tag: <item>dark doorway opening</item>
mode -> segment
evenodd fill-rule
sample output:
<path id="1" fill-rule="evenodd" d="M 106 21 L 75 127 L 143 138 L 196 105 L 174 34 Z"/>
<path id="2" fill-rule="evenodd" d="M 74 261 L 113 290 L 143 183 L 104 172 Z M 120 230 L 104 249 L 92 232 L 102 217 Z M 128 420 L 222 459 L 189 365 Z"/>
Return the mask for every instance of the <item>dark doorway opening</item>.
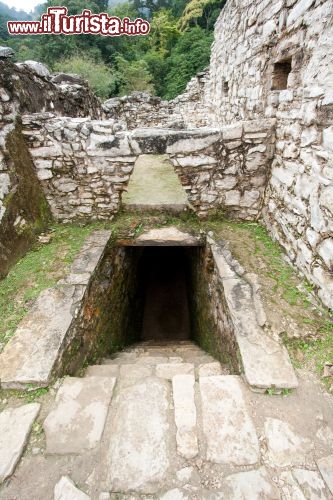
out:
<path id="1" fill-rule="evenodd" d="M 145 247 L 139 264 L 143 299 L 143 314 L 141 340 L 151 340 L 156 341 L 167 340 L 186 340 L 191 338 L 188 299 L 188 292 L 186 266 L 186 256 L 183 247 Z"/>

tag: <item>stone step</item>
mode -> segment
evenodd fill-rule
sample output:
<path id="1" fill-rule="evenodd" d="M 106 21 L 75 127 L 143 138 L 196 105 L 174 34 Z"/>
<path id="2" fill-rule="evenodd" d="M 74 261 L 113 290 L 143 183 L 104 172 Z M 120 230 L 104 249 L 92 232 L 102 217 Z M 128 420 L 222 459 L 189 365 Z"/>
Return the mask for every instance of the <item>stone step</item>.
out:
<path id="1" fill-rule="evenodd" d="M 93 377 L 81 378 L 69 377 L 65 379 L 56 396 L 54 409 L 48 415 L 44 422 L 43 426 L 46 438 L 46 452 L 50 454 L 65 454 L 82 453 L 95 447 L 100 441 L 103 431 L 106 418 L 116 379 L 108 377 L 99 377 Z"/>
<path id="2" fill-rule="evenodd" d="M 215 361 L 198 365 L 197 366 L 192 363 L 187 363 L 183 362 L 179 363 L 175 362 L 162 363 L 155 366 L 148 364 L 140 365 L 133 363 L 111 364 L 92 365 L 88 367 L 85 373 L 85 377 L 97 376 L 104 377 L 117 377 L 121 375 L 121 377 L 129 377 L 135 367 L 145 366 L 150 367 L 148 374 L 154 374 L 158 377 L 171 381 L 174 376 L 177 375 L 188 374 L 195 375 L 196 379 L 200 377 L 208 376 L 225 375 L 229 374 L 228 370 L 218 362 Z M 138 373 L 143 373 L 139 371 Z"/>

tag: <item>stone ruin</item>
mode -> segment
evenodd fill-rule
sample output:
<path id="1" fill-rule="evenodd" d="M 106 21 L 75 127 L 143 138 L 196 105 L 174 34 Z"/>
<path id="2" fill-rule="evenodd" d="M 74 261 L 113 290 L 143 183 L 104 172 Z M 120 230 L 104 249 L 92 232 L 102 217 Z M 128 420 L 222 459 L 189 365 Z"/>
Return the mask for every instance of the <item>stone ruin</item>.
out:
<path id="1" fill-rule="evenodd" d="M 50 387 L 49 399 L 59 389 L 51 407 L 37 402 L 5 409 L 0 414 L 0 480 L 5 498 L 95 498 L 100 500 L 147 497 L 162 500 L 198 498 L 331 498 L 333 493 L 332 402 L 313 382 L 294 372 L 287 351 L 267 320 L 256 279 L 234 259 L 225 242 L 215 241 L 213 233 L 188 234 L 168 226 L 114 241 L 110 230 L 92 231 L 65 275 L 55 286 L 42 291 L 0 354 L 0 389 L 25 389 Z M 51 75 L 42 64 L 31 61 L 15 65 L 7 58 L 12 51 L 0 49 L 0 268 L 2 276 L 30 246 L 36 233 L 52 220 L 65 222 L 76 221 L 111 220 L 124 204 L 123 195 L 138 168 L 137 158 L 149 154 L 167 155 L 187 197 L 189 207 L 202 219 L 217 211 L 232 220 L 261 221 L 284 249 L 289 260 L 311 281 L 326 307 L 333 308 L 333 11 L 331 0 L 229 0 L 217 20 L 210 67 L 191 80 L 184 94 L 168 103 L 142 92 L 100 103 L 83 80 L 74 75 Z M 170 275 L 175 262 L 188 276 L 188 304 L 193 342 L 150 343 L 138 327 L 146 311 L 147 269 L 153 260 Z M 20 465 L 16 468 L 39 411 L 46 443 L 37 448 L 34 436 Z M 275 400 L 257 393 L 287 394 L 300 383 L 302 389 L 289 399 Z M 80 375 L 52 382 L 63 375 L 76 375 L 85 363 L 97 362 Z"/>
<path id="2" fill-rule="evenodd" d="M 6 58 L 0 59 L 0 162 L 1 166 L 0 213 L 1 268 L 4 275 L 13 261 L 25 252 L 32 240 L 33 230 L 44 225 L 51 218 L 62 221 L 111 219 L 121 206 L 121 197 L 128 184 L 137 157 L 142 154 L 168 154 L 193 210 L 202 218 L 219 209 L 230 219 L 262 221 L 272 236 L 283 246 L 289 259 L 314 286 L 326 307 L 333 308 L 333 124 L 333 44 L 332 3 L 328 0 L 243 1 L 229 0 L 218 18 L 209 68 L 192 79 L 184 94 L 169 102 L 141 93 L 100 103 L 82 80 L 72 75 L 52 75 L 41 65 L 30 61 L 16 65 Z"/>

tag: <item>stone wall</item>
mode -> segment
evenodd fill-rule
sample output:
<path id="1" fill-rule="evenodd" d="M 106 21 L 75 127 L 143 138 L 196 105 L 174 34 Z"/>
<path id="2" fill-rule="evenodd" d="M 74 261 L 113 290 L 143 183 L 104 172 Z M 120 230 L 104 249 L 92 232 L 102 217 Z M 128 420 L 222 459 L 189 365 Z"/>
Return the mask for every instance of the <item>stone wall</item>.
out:
<path id="1" fill-rule="evenodd" d="M 159 127 L 179 129 L 209 126 L 209 122 L 207 115 L 206 110 L 199 106 L 202 100 L 206 79 L 206 72 L 201 72 L 190 80 L 184 93 L 169 101 L 164 101 L 159 97 L 141 92 L 134 92 L 128 96 L 112 98 L 103 103 L 103 110 L 107 119 L 116 119 L 118 123 L 120 120 L 127 129 L 132 129 L 146 127 Z"/>
<path id="2" fill-rule="evenodd" d="M 49 209 L 42 191 L 39 185 L 35 170 L 21 133 L 21 127 L 18 119 L 21 114 L 50 110 L 54 113 L 59 115 L 100 117 L 102 112 L 99 101 L 84 81 L 80 78 L 62 74 L 51 75 L 45 67 L 39 63 L 19 64 L 14 64 L 9 60 L 0 60 L 0 251 L 0 275 L 5 275 L 11 264 L 24 253 L 34 239 L 34 232 L 42 230 L 49 219 Z"/>
<path id="3" fill-rule="evenodd" d="M 332 277 L 333 259 L 333 40 L 333 8 L 331 0 L 280 0 L 272 3 L 268 0 L 248 1 L 228 0 L 216 24 L 210 67 L 210 77 L 204 91 L 204 103 L 213 123 L 221 125 L 243 119 L 276 118 L 276 150 L 272 164 L 270 181 L 263 212 L 263 220 L 270 232 L 286 250 L 289 258 L 316 287 L 323 302 L 329 307 L 333 308 L 333 281 Z"/>
<path id="4" fill-rule="evenodd" d="M 49 114 L 23 116 L 23 133 L 27 140 L 35 164 L 37 175 L 41 183 L 55 219 L 66 221 L 78 219 L 109 219 L 119 210 L 122 192 L 126 188 L 136 160 L 139 154 L 169 154 L 171 160 L 192 206 L 201 218 L 213 210 L 222 209 L 228 216 L 239 219 L 254 220 L 259 216 L 265 195 L 270 161 L 274 150 L 274 120 L 264 120 L 256 122 L 246 122 L 218 129 L 198 129 L 177 131 L 170 129 L 138 129 L 134 131 L 121 130 L 121 125 L 113 120 L 93 121 L 86 119 L 57 118 Z"/>

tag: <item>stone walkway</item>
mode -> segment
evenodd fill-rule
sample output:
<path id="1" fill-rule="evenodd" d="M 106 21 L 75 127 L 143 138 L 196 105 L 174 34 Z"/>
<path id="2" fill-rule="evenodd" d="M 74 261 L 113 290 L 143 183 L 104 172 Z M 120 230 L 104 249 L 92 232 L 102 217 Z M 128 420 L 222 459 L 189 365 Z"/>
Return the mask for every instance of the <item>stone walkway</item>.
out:
<path id="1" fill-rule="evenodd" d="M 83 377 L 67 377 L 50 391 L 50 397 L 41 404 L 35 403 L 5 409 L 0 415 L 0 477 L 4 482 L 0 490 L 0 498 L 4 500 L 105 500 L 110 499 L 207 500 L 306 499 L 333 499 L 333 398 L 323 393 L 315 380 L 299 373 L 300 385 L 295 393 L 283 396 L 253 393 L 239 376 L 229 375 L 227 369 L 191 342 L 159 344 L 143 343 L 123 351 L 112 359 L 106 359 L 99 365 L 88 367 Z"/>

